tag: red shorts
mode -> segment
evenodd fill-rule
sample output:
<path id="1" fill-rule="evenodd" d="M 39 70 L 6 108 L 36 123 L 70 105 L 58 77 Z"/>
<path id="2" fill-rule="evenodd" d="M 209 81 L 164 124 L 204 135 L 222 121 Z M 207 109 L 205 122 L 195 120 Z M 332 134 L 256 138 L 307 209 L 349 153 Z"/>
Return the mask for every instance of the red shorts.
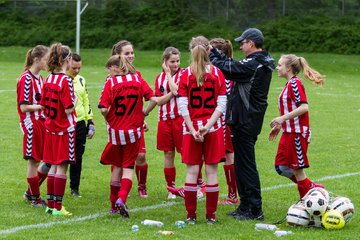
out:
<path id="1" fill-rule="evenodd" d="M 145 154 L 146 153 L 146 149 L 145 140 L 144 131 L 142 127 L 141 132 L 141 137 L 139 141 L 140 143 L 139 149 L 138 153 L 140 154 L 141 153 Z"/>
<path id="2" fill-rule="evenodd" d="M 223 130 L 224 129 L 220 128 L 214 132 L 206 134 L 204 138 L 204 142 L 196 142 L 191 134 L 183 135 L 182 156 L 182 162 L 186 164 L 202 164 L 203 160 L 207 164 L 216 164 L 220 162 L 222 158 L 225 158 L 225 150 Z"/>
<path id="3" fill-rule="evenodd" d="M 302 168 L 308 168 L 309 164 L 307 156 L 308 143 L 306 139 L 299 134 L 293 133 L 283 133 L 281 137 L 279 142 L 278 149 L 275 159 L 275 165 L 284 165 L 289 167 L 289 168 L 294 170 Z"/>
<path id="4" fill-rule="evenodd" d="M 181 153 L 182 141 L 183 136 L 182 135 L 182 127 L 183 119 L 182 117 L 178 117 L 176 118 L 171 120 L 167 120 L 165 121 L 161 120 L 158 122 L 157 143 L 157 149 L 163 151 L 174 151 L 176 147 L 176 149 L 177 153 Z"/>
<path id="5" fill-rule="evenodd" d="M 225 145 L 226 153 L 233 153 L 234 151 L 232 143 L 231 132 L 230 126 L 226 125 L 225 140 Z"/>
<path id="6" fill-rule="evenodd" d="M 126 168 L 132 166 L 134 166 L 139 152 L 140 142 L 142 141 L 136 141 L 136 142 L 124 145 L 114 145 L 109 142 L 106 146 L 101 156 L 100 161 L 102 164 L 107 165 L 112 165 L 116 166 L 120 168 Z"/>
<path id="7" fill-rule="evenodd" d="M 37 162 L 40 162 L 43 158 L 44 143 L 45 133 L 44 121 L 42 120 L 38 120 L 33 122 L 32 126 L 25 128 L 20 127 L 23 133 L 23 158 L 27 160 L 29 159 L 33 159 Z"/>
<path id="8" fill-rule="evenodd" d="M 46 130 L 45 136 L 44 151 L 43 162 L 50 164 L 58 165 L 65 162 L 71 163 L 75 163 L 75 140 L 76 135 L 75 131 L 73 132 L 66 132 L 61 135 L 57 133 L 52 133 Z"/>

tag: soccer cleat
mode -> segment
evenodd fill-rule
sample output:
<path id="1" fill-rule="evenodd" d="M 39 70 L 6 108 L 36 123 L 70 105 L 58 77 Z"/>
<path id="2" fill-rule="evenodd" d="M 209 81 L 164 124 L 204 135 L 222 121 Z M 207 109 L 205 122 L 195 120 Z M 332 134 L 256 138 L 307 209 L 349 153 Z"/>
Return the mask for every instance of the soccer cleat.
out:
<path id="1" fill-rule="evenodd" d="M 208 225 L 212 225 L 220 222 L 216 219 L 212 218 L 208 218 L 207 217 L 206 222 Z"/>
<path id="2" fill-rule="evenodd" d="M 25 201 L 31 202 L 32 201 L 31 196 L 32 195 L 28 194 L 25 190 L 25 192 L 23 196 L 24 200 L 27 200 Z"/>
<path id="3" fill-rule="evenodd" d="M 138 192 L 140 197 L 143 198 L 147 198 L 148 196 L 147 192 L 146 185 L 139 185 L 138 188 Z"/>
<path id="4" fill-rule="evenodd" d="M 120 215 L 126 218 L 129 218 L 129 214 L 127 210 L 125 205 L 121 199 L 122 198 L 118 198 L 118 199 L 115 204 L 115 206 L 118 211 Z"/>
<path id="5" fill-rule="evenodd" d="M 50 214 L 52 215 L 53 209 L 53 208 L 46 207 L 45 212 L 45 213 Z"/>
<path id="6" fill-rule="evenodd" d="M 176 195 L 170 192 L 168 192 L 168 197 L 166 198 L 171 199 L 176 199 Z"/>
<path id="7" fill-rule="evenodd" d="M 180 197 L 185 198 L 184 188 L 176 188 L 168 186 L 167 185 L 167 190 L 171 193 L 175 195 Z"/>
<path id="8" fill-rule="evenodd" d="M 115 209 L 111 208 L 109 211 L 109 214 L 112 216 L 120 213 L 119 212 L 117 209 Z"/>
<path id="9" fill-rule="evenodd" d="M 219 199 L 218 204 L 223 205 L 235 205 L 239 204 L 239 200 L 237 198 L 235 199 L 226 198 L 228 199 L 220 200 Z"/>
<path id="10" fill-rule="evenodd" d="M 34 207 L 46 207 L 47 205 L 45 201 L 41 199 L 37 200 L 35 200 L 31 201 L 31 206 Z"/>
<path id="11" fill-rule="evenodd" d="M 187 218 L 185 222 L 187 223 L 185 224 L 194 225 L 196 224 L 196 218 Z"/>
<path id="12" fill-rule="evenodd" d="M 79 192 L 78 190 L 72 189 L 71 191 L 71 195 L 75 197 L 80 198 L 82 197 Z"/>
<path id="13" fill-rule="evenodd" d="M 66 207 L 62 207 L 61 210 L 57 210 L 55 207 L 52 211 L 52 215 L 57 216 L 70 216 L 73 214 L 71 213 L 64 208 Z"/>
<path id="14" fill-rule="evenodd" d="M 314 189 L 315 187 L 320 188 L 325 188 L 323 184 L 314 184 Z"/>

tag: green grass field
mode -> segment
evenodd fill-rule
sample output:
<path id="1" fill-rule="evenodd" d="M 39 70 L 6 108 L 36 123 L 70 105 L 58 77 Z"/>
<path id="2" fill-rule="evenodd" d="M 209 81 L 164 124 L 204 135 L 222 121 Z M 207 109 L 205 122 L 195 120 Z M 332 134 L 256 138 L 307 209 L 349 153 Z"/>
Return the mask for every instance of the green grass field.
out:
<path id="1" fill-rule="evenodd" d="M 74 215 L 70 217 L 55 217 L 44 214 L 44 209 L 33 208 L 22 200 L 22 196 L 26 188 L 26 161 L 22 160 L 22 136 L 18 125 L 19 119 L 16 108 L 16 80 L 22 71 L 26 48 L 10 47 L 0 49 L 0 116 L 1 122 L 0 133 L 0 187 L 1 191 L 0 204 L 0 238 L 13 239 L 272 239 L 276 238 L 272 232 L 264 231 L 258 232 L 254 230 L 255 221 L 241 222 L 226 216 L 226 212 L 235 209 L 231 206 L 218 206 L 217 217 L 220 221 L 219 225 L 208 226 L 205 222 L 205 200 L 198 203 L 198 224 L 178 230 L 174 224 L 176 220 L 184 220 L 186 215 L 183 199 L 167 200 L 166 185 L 163 174 L 163 153 L 156 150 L 157 112 L 153 111 L 146 120 L 151 130 L 145 134 L 149 169 L 147 184 L 149 197 L 141 200 L 136 191 L 136 179 L 127 204 L 131 210 L 129 219 L 123 219 L 118 216 L 109 216 L 109 184 L 110 172 L 109 167 L 99 164 L 99 158 L 107 139 L 104 121 L 96 107 L 106 74 L 105 63 L 110 53 L 109 49 L 91 49 L 82 50 L 83 64 L 81 74 L 87 79 L 91 103 L 95 111 L 96 136 L 87 142 L 83 163 L 83 169 L 80 190 L 83 198 L 75 198 L 70 195 L 68 183 L 63 203 Z M 298 54 L 305 57 L 313 67 L 328 77 L 323 89 L 305 82 L 310 109 L 310 120 L 312 132 L 312 142 L 309 146 L 309 156 L 311 167 L 305 171 L 310 178 L 325 185 L 328 190 L 342 196 L 350 197 L 356 207 L 360 205 L 359 195 L 360 173 L 359 157 L 360 153 L 360 81 L 360 56 L 352 56 L 325 54 Z M 277 148 L 277 142 L 268 142 L 269 121 L 278 114 L 277 105 L 277 98 L 285 82 L 274 73 L 269 96 L 269 103 L 262 132 L 258 139 L 256 150 L 258 168 L 262 185 L 263 207 L 266 223 L 272 223 L 283 218 L 289 206 L 298 200 L 296 185 L 291 185 L 288 179 L 278 176 L 273 167 L 274 158 Z M 359 218 L 356 213 L 351 222 L 339 231 L 331 231 L 308 228 L 291 228 L 284 224 L 279 227 L 283 230 L 291 230 L 295 234 L 285 237 L 289 239 L 357 239 L 360 228 Z M 153 88 L 156 75 L 161 71 L 161 52 L 147 52 L 137 51 L 135 65 Z M 183 185 L 185 177 L 185 167 L 177 155 L 177 186 Z M 219 179 L 222 199 L 227 192 L 226 184 L 222 164 L 219 164 Z M 143 226 L 139 223 L 145 219 L 160 220 L 166 225 L 162 228 Z M 171 230 L 176 233 L 172 236 L 163 236 L 158 234 L 158 230 Z M 181 66 L 185 67 L 188 63 L 188 53 L 183 53 Z M 132 232 L 131 227 L 134 223 L 140 226 L 139 232 Z M 45 198 L 46 189 L 44 184 L 41 189 L 42 197 Z M 278 60 L 280 53 L 273 55 Z"/>

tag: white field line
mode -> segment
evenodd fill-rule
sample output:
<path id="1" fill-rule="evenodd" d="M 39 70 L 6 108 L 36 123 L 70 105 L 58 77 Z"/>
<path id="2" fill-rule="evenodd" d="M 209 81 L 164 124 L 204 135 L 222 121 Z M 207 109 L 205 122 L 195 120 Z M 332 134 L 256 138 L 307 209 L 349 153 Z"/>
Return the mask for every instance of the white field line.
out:
<path id="1" fill-rule="evenodd" d="M 92 214 L 82 217 L 75 218 L 61 221 L 55 221 L 46 223 L 42 223 L 29 225 L 20 226 L 3 230 L 0 230 L 0 235 L 10 234 L 11 233 L 15 233 L 19 231 L 24 230 L 39 228 L 46 228 L 50 227 L 54 225 L 62 224 L 66 224 L 74 222 L 79 222 L 106 216 L 110 213 L 106 212 L 107 213 L 100 213 Z M 144 211 L 168 207 L 174 205 L 179 204 L 183 202 L 168 202 L 166 203 L 158 204 L 140 208 L 131 209 L 130 212 Z M 355 172 L 351 173 L 347 173 L 339 175 L 329 176 L 324 177 L 314 180 L 314 181 L 318 182 L 337 179 L 355 176 L 360 174 L 360 172 Z M 292 183 L 290 184 L 283 184 L 267 187 L 260 189 L 263 191 L 268 191 L 276 189 L 294 186 L 296 184 Z"/>

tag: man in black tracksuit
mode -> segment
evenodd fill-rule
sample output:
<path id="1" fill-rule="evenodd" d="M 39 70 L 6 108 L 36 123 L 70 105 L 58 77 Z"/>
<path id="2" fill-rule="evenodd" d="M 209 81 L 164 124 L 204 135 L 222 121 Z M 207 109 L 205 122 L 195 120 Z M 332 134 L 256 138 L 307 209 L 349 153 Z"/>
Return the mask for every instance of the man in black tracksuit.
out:
<path id="1" fill-rule="evenodd" d="M 237 209 L 228 214 L 239 220 L 263 220 L 261 192 L 259 175 L 257 170 L 255 156 L 255 145 L 258 135 L 261 131 L 265 112 L 267 107 L 267 97 L 273 70 L 275 69 L 274 59 L 266 52 L 262 50 L 263 36 L 260 30 L 254 28 L 250 28 L 245 31 L 235 41 L 240 43 L 240 48 L 245 53 L 246 58 L 240 61 L 236 61 L 223 55 L 216 49 L 212 49 L 209 56 L 212 63 L 222 71 L 226 78 L 234 82 L 231 92 L 228 98 L 226 117 L 227 124 L 231 126 L 232 140 L 234 151 L 234 164 L 239 195 L 241 202 Z"/>

